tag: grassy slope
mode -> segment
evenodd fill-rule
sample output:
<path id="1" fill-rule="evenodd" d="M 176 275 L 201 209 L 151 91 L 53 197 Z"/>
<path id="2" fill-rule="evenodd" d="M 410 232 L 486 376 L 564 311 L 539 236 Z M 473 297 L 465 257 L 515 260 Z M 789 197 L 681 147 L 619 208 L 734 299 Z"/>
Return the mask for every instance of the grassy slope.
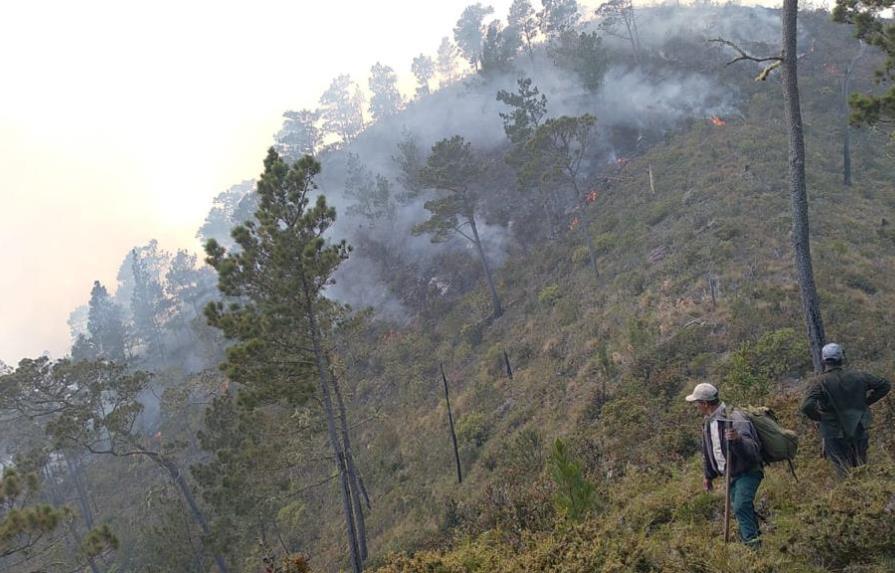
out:
<path id="1" fill-rule="evenodd" d="M 593 185 L 601 191 L 590 230 L 599 248 L 600 277 L 593 277 L 574 233 L 527 256 L 513 256 L 498 273 L 499 289 L 507 301 L 507 315 L 491 324 L 481 323 L 489 305 L 483 290 L 459 299 L 440 320 L 379 336 L 355 399 L 383 415 L 365 428 L 357 443 L 370 445 L 360 456 L 376 499 L 368 521 L 374 558 L 387 571 L 719 571 L 837 571 L 853 560 L 853 571 L 889 571 L 895 548 L 893 443 L 877 431 L 874 456 L 880 462 L 854 482 L 836 485 L 822 460 L 814 431 L 795 416 L 800 376 L 808 372 L 801 346 L 802 324 L 790 253 L 785 144 L 779 86 L 775 81 L 744 90 L 743 114 L 721 128 L 699 120 Z M 895 170 L 881 134 L 858 134 L 855 145 L 855 187 L 840 186 L 839 130 L 836 115 L 836 78 L 824 73 L 822 56 L 802 65 L 815 269 L 830 337 L 844 342 L 854 363 L 881 373 L 892 372 L 894 237 L 890 215 L 895 199 Z M 686 388 L 701 379 L 719 383 L 725 391 L 772 403 L 803 436 L 798 485 L 780 469 L 772 469 L 760 494 L 760 505 L 770 516 L 766 549 L 757 560 L 737 547 L 723 548 L 718 542 L 720 498 L 702 494 L 697 459 L 698 418 L 681 400 Z M 602 508 L 581 526 L 558 525 L 550 503 L 553 487 L 543 468 L 546 444 L 558 435 L 567 436 L 601 493 Z M 773 382 L 774 397 L 764 398 L 759 390 L 732 387 L 730 353 L 783 328 L 785 344 L 774 367 L 787 375 Z M 437 359 L 446 361 L 467 475 L 462 486 L 455 483 L 444 408 L 437 377 Z M 340 554 L 341 529 L 336 518 L 321 532 L 316 559 L 319 566 Z M 707 293 L 707 273 L 716 277 L 721 291 L 715 308 Z M 505 348 L 513 361 L 514 381 L 502 375 L 500 359 Z M 390 552 L 426 547 L 417 557 L 382 557 Z M 857 539 L 850 531 L 876 530 L 873 540 Z M 454 549 L 443 554 L 435 548 L 453 535 Z M 881 404 L 879 420 L 892 424 L 892 411 Z M 834 53 L 833 37 L 816 52 Z M 655 174 L 655 195 L 649 189 L 648 165 Z M 825 499 L 842 498 L 830 510 Z"/>

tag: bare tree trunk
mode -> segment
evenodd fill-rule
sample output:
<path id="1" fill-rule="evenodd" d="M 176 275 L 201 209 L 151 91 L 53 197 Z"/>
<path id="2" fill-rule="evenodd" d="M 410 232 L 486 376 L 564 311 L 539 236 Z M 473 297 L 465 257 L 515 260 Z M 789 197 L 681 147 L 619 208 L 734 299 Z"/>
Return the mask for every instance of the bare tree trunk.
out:
<path id="1" fill-rule="evenodd" d="M 641 64 L 641 52 L 639 38 L 639 33 L 637 28 L 633 4 L 632 4 L 623 11 L 622 18 L 625 24 L 635 60 L 636 65 L 639 67 Z"/>
<path id="2" fill-rule="evenodd" d="M 172 461 L 160 455 L 156 454 L 150 457 L 166 470 L 180 491 L 189 508 L 194 520 L 199 527 L 203 535 L 203 546 L 206 539 L 211 533 L 207 520 L 197 502 L 188 483 L 177 465 Z M 229 573 L 229 569 L 223 557 L 215 551 L 212 551 L 212 556 L 218 568 L 220 573 Z"/>
<path id="3" fill-rule="evenodd" d="M 334 373 L 330 372 L 333 387 L 339 412 L 341 423 L 342 439 L 346 464 L 348 473 L 357 534 L 360 559 L 363 562 L 367 560 L 368 554 L 367 540 L 364 511 L 360 496 L 361 489 L 356 468 L 354 463 L 347 420 L 347 412 L 337 378 Z"/>
<path id="4" fill-rule="evenodd" d="M 73 463 L 68 455 L 63 452 L 62 455 L 65 462 L 71 478 L 75 486 L 78 497 L 79 506 L 81 507 L 82 515 L 88 532 L 94 528 L 94 518 L 87 493 L 80 476 L 79 468 Z M 88 557 L 88 563 L 91 569 L 92 573 L 100 573 L 100 569 L 93 557 Z M 69 529 L 80 546 L 80 537 L 77 533 L 73 525 Z"/>
<path id="5" fill-rule="evenodd" d="M 481 263 L 483 268 L 487 285 L 489 289 L 492 301 L 493 311 L 492 317 L 496 318 L 501 317 L 503 310 L 493 280 L 490 268 L 485 255 L 475 221 L 474 215 L 469 215 L 468 220 L 470 224 L 473 235 L 474 243 L 480 258 Z"/>
<path id="6" fill-rule="evenodd" d="M 785 116 L 789 138 L 789 178 L 793 223 L 792 235 L 797 273 L 800 287 L 803 311 L 813 364 L 816 372 L 822 371 L 821 351 L 825 338 L 824 330 L 813 272 L 809 236 L 809 223 L 805 168 L 805 153 L 803 127 L 801 115 L 797 71 L 797 32 L 798 0 L 784 0 L 782 16 L 783 32 L 783 52 L 782 73 Z"/>
<path id="7" fill-rule="evenodd" d="M 855 66 L 864 53 L 865 45 L 861 40 L 859 51 L 850 62 L 844 73 L 842 89 L 842 103 L 843 129 L 843 182 L 844 186 L 852 186 L 852 180 L 850 139 L 849 102 L 850 82 Z"/>
<path id="8" fill-rule="evenodd" d="M 81 508 L 86 526 L 88 530 L 92 530 L 94 526 L 94 519 L 87 494 L 80 477 L 78 469 L 67 454 L 63 453 L 62 455 L 64 459 L 70 475 L 75 486 L 78 497 L 79 504 Z"/>
<path id="9" fill-rule="evenodd" d="M 338 469 L 342 502 L 347 531 L 351 569 L 355 573 L 361 573 L 363 564 L 360 560 L 346 464 L 336 426 L 333 405 L 327 375 L 328 369 L 322 345 L 321 337 L 314 306 L 314 302 L 307 279 L 302 272 L 303 291 L 309 327 L 318 375 L 318 381 L 323 403 L 330 445 L 338 465 Z"/>
<path id="10" fill-rule="evenodd" d="M 443 381 L 446 403 L 448 414 L 450 430 L 456 464 L 458 483 L 462 483 L 462 471 L 458 448 L 457 438 L 455 431 L 453 417 L 449 397 L 448 384 L 442 363 L 440 367 L 441 374 Z"/>

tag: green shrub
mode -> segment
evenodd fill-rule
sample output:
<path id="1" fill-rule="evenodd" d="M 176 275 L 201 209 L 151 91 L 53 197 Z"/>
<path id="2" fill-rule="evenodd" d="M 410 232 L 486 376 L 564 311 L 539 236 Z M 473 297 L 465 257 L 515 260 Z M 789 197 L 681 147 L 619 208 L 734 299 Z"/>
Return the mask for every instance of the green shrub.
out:
<path id="1" fill-rule="evenodd" d="M 604 253 L 610 250 L 616 246 L 618 240 L 615 234 L 610 232 L 599 234 L 595 241 L 595 248 L 598 253 Z"/>
<path id="2" fill-rule="evenodd" d="M 724 395 L 730 400 L 738 404 L 757 403 L 764 401 L 769 395 L 772 388 L 786 377 L 798 376 L 807 366 L 806 362 L 808 355 L 806 345 L 802 337 L 797 336 L 793 329 L 787 328 L 763 334 L 756 342 L 745 343 L 733 353 L 727 363 L 722 385 Z"/>
<path id="3" fill-rule="evenodd" d="M 539 293 L 538 298 L 539 303 L 548 306 L 553 306 L 561 298 L 560 287 L 555 284 L 544 287 Z"/>
<path id="4" fill-rule="evenodd" d="M 490 434 L 490 425 L 485 415 L 478 412 L 473 412 L 460 418 L 457 427 L 457 434 L 458 440 L 461 444 L 468 445 L 478 448 L 482 446 L 487 441 Z"/>

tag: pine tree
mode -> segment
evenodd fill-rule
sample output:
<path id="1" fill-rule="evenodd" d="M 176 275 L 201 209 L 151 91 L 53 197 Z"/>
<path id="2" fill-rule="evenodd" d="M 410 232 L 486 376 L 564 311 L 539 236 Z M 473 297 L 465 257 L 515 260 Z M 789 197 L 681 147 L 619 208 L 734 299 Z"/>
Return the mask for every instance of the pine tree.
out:
<path id="1" fill-rule="evenodd" d="M 170 317 L 170 313 L 173 308 L 172 301 L 166 296 L 162 280 L 162 274 L 168 263 L 169 257 L 168 253 L 158 248 L 157 241 L 153 240 L 145 246 L 131 251 L 131 259 L 133 278 L 133 290 L 131 298 L 131 309 L 134 327 L 134 335 L 144 352 L 145 357 L 163 361 L 166 356 L 163 328 Z"/>
<path id="2" fill-rule="evenodd" d="M 895 126 L 895 23 L 891 18 L 891 12 L 895 5 L 895 0 L 837 0 L 833 15 L 834 21 L 850 23 L 854 25 L 856 37 L 870 45 L 881 49 L 887 57 L 884 64 L 877 72 L 877 81 L 890 84 L 888 90 L 881 95 L 856 93 L 851 95 L 852 121 L 857 124 Z M 891 135 L 895 139 L 895 128 Z"/>
<path id="3" fill-rule="evenodd" d="M 206 519 L 183 472 L 169 452 L 175 444 L 161 444 L 155 449 L 140 429 L 145 425 L 137 423 L 145 409 L 139 398 L 149 389 L 150 377 L 146 372 L 128 372 L 124 366 L 107 361 L 79 362 L 60 360 L 53 363 L 43 357 L 35 360 L 23 360 L 16 371 L 7 377 L 2 385 L 4 395 L 13 397 L 12 407 L 20 414 L 45 420 L 45 429 L 55 447 L 65 450 L 125 458 L 139 457 L 150 460 L 166 473 L 178 490 L 189 507 L 193 519 L 204 535 L 209 535 L 210 530 Z M 213 555 L 220 572 L 226 573 L 230 570 L 220 555 Z"/>
<path id="4" fill-rule="evenodd" d="M 437 61 L 436 63 L 437 71 L 440 77 L 440 85 L 443 86 L 454 80 L 456 69 L 456 58 L 457 50 L 455 46 L 448 37 L 443 37 L 437 51 Z"/>
<path id="5" fill-rule="evenodd" d="M 298 111 L 287 111 L 283 114 L 284 120 L 282 127 L 275 137 L 275 147 L 280 155 L 290 162 L 296 161 L 304 155 L 315 155 L 320 144 L 320 130 L 317 125 L 321 115 L 319 111 L 306 109 Z"/>
<path id="6" fill-rule="evenodd" d="M 212 238 L 229 249 L 234 245 L 230 233 L 233 227 L 244 222 L 242 210 L 241 205 L 245 198 L 251 195 L 255 185 L 254 181 L 246 180 L 236 185 L 233 185 L 225 191 L 218 194 L 213 200 L 212 207 L 209 211 L 203 224 L 197 232 L 196 237 L 205 242 Z M 133 279 L 130 271 L 128 275 L 128 279 Z M 131 295 L 127 294 L 127 301 Z"/>
<path id="7" fill-rule="evenodd" d="M 575 0 L 541 0 L 542 6 L 542 10 L 538 14 L 538 18 L 539 26 L 541 31 L 550 43 L 555 43 L 564 35 L 568 33 L 574 33 L 574 30 L 580 18 L 577 1 Z"/>
<path id="8" fill-rule="evenodd" d="M 432 242 L 443 242 L 457 234 L 470 241 L 476 249 L 483 271 L 492 302 L 492 316 L 496 318 L 502 315 L 503 311 L 494 283 L 476 221 L 476 213 L 479 201 L 478 180 L 482 174 L 483 166 L 473 153 L 470 144 L 459 135 L 436 143 L 425 165 L 420 172 L 420 181 L 424 186 L 435 190 L 438 194 L 437 198 L 427 201 L 424 206 L 431 214 L 427 221 L 414 227 L 413 234 L 430 234 Z"/>
<path id="9" fill-rule="evenodd" d="M 504 129 L 508 139 L 515 145 L 522 145 L 529 140 L 547 113 L 547 99 L 545 95 L 541 94 L 530 78 L 522 77 L 517 80 L 517 92 L 509 92 L 505 90 L 498 91 L 497 100 L 512 108 L 511 111 L 498 113 L 504 124 Z"/>
<path id="10" fill-rule="evenodd" d="M 502 74 L 512 70 L 512 62 L 518 49 L 518 39 L 511 29 L 501 29 L 499 21 L 495 21 L 488 25 L 482 46 L 480 72 L 485 76 Z"/>
<path id="11" fill-rule="evenodd" d="M 611 0 L 600 5 L 595 12 L 596 16 L 600 18 L 599 29 L 608 35 L 614 36 L 626 40 L 630 45 L 637 66 L 641 64 L 641 49 L 635 9 L 632 0 Z"/>
<path id="12" fill-rule="evenodd" d="M 416 97 L 419 97 L 430 94 L 430 89 L 429 83 L 435 72 L 435 63 L 432 58 L 424 54 L 420 54 L 412 60 L 411 70 L 417 81 Z"/>
<path id="13" fill-rule="evenodd" d="M 397 213 L 397 206 L 391 191 L 391 185 L 388 179 L 379 174 L 374 175 L 369 169 L 362 164 L 358 155 L 348 152 L 346 170 L 345 195 L 354 201 L 345 211 L 350 215 L 361 216 L 371 224 L 384 220 L 394 220 Z"/>
<path id="14" fill-rule="evenodd" d="M 99 281 L 95 281 L 90 296 L 87 328 L 90 335 L 90 342 L 94 349 L 95 354 L 92 358 L 101 358 L 114 361 L 121 361 L 125 359 L 126 335 L 121 309 L 113 302 L 106 289 Z"/>
<path id="15" fill-rule="evenodd" d="M 397 86 L 397 76 L 392 68 L 377 62 L 371 68 L 371 73 L 368 84 L 371 94 L 369 110 L 374 120 L 378 121 L 396 115 L 402 106 L 402 98 Z"/>
<path id="16" fill-rule="evenodd" d="M 593 509 L 597 502 L 595 486 L 586 479 L 579 462 L 575 460 L 562 440 L 557 438 L 554 443 L 548 461 L 548 467 L 557 489 L 554 499 L 555 504 L 560 514 L 573 521 L 580 521 Z"/>
<path id="17" fill-rule="evenodd" d="M 482 55 L 482 48 L 486 30 L 483 22 L 485 17 L 494 11 L 491 6 L 482 6 L 480 2 L 465 8 L 457 22 L 454 31 L 454 39 L 460 52 L 475 70 L 479 71 Z"/>
<path id="18" fill-rule="evenodd" d="M 596 118 L 588 114 L 577 117 L 564 116 L 549 119 L 537 128 L 525 147 L 522 164 L 520 168 L 520 177 L 525 186 L 534 185 L 544 188 L 571 191 L 575 200 L 575 207 L 578 214 L 573 221 L 573 227 L 580 227 L 585 239 L 592 268 L 595 274 L 598 274 L 595 250 L 590 230 L 588 208 L 594 197 L 583 186 L 583 167 L 592 142 L 592 132 L 596 124 Z"/>
<path id="19" fill-rule="evenodd" d="M 207 262 L 219 272 L 219 290 L 233 302 L 212 303 L 205 309 L 210 322 L 234 342 L 228 350 L 225 368 L 232 379 L 243 385 L 246 399 L 253 402 L 263 399 L 302 405 L 313 395 L 315 379 L 326 422 L 327 434 L 340 479 L 343 509 L 348 535 L 350 563 L 354 572 L 361 571 L 361 564 L 345 454 L 337 428 L 326 345 L 331 331 L 334 305 L 322 294 L 339 264 L 348 257 L 349 249 L 345 241 L 329 245 L 322 235 L 334 224 L 335 210 L 329 207 L 323 194 L 311 203 L 316 187 L 314 181 L 320 170 L 320 163 L 307 156 L 289 167 L 274 150 L 270 149 L 264 163 L 265 169 L 258 184 L 260 203 L 255 215 L 257 222 L 234 228 L 233 235 L 241 250 L 228 253 L 213 240 L 206 245 Z"/>
<path id="20" fill-rule="evenodd" d="M 507 20 L 509 28 L 518 36 L 519 40 L 533 62 L 534 57 L 534 42 L 537 37 L 538 31 L 538 23 L 535 17 L 535 13 L 530 0 L 514 0 L 510 7 Z"/>
<path id="21" fill-rule="evenodd" d="M 334 78 L 327 90 L 323 93 L 320 99 L 321 108 L 322 130 L 323 135 L 331 134 L 338 137 L 342 145 L 347 145 L 353 142 L 364 128 L 363 107 L 363 99 L 358 87 L 347 73 Z"/>

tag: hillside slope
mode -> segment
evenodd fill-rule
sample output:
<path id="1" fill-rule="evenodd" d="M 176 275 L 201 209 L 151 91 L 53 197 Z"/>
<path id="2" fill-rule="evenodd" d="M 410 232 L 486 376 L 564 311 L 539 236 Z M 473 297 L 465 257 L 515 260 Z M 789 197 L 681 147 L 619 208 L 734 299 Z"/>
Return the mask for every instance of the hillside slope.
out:
<path id="1" fill-rule="evenodd" d="M 369 524 L 377 555 L 458 537 L 455 551 L 392 559 L 385 571 L 760 571 L 890 571 L 892 564 L 893 440 L 884 429 L 895 423 L 892 403 L 880 404 L 873 454 L 877 462 L 857 480 L 838 485 L 821 459 L 815 431 L 795 415 L 803 378 L 811 371 L 803 341 L 799 299 L 791 261 L 785 147 L 779 86 L 775 80 L 748 90 L 739 116 L 728 117 L 724 126 L 693 120 L 683 131 L 592 180 L 599 194 L 590 231 L 598 247 L 600 276 L 593 277 L 575 233 L 524 256 L 511 257 L 498 273 L 499 289 L 509 302 L 506 316 L 492 323 L 482 322 L 488 304 L 483 292 L 469 294 L 438 319 L 385 335 L 375 348 L 379 372 L 358 382 L 357 401 L 382 408 L 380 422 L 365 429 L 360 442 L 370 444 L 362 459 L 377 493 Z M 829 338 L 845 343 L 852 363 L 880 373 L 892 373 L 893 243 L 890 218 L 895 198 L 895 172 L 884 134 L 858 134 L 855 186 L 842 188 L 835 75 L 828 71 L 840 37 L 830 34 L 813 44 L 817 58 L 802 65 L 814 257 Z M 770 403 L 803 437 L 798 484 L 780 469 L 771 469 L 759 502 L 768 519 L 765 553 L 757 562 L 737 548 L 716 545 L 721 498 L 702 494 L 696 458 L 699 418 L 681 399 L 690 385 L 707 379 L 736 401 Z M 600 510 L 581 526 L 557 526 L 551 500 L 555 487 L 544 466 L 550 442 L 565 435 L 601 494 Z M 447 364 L 467 475 L 463 485 L 456 484 L 436 366 L 442 359 Z M 506 350 L 515 376 L 507 380 L 501 363 Z M 866 539 L 842 535 L 859 530 L 878 532 Z M 820 14 L 807 22 L 827 27 Z"/>

